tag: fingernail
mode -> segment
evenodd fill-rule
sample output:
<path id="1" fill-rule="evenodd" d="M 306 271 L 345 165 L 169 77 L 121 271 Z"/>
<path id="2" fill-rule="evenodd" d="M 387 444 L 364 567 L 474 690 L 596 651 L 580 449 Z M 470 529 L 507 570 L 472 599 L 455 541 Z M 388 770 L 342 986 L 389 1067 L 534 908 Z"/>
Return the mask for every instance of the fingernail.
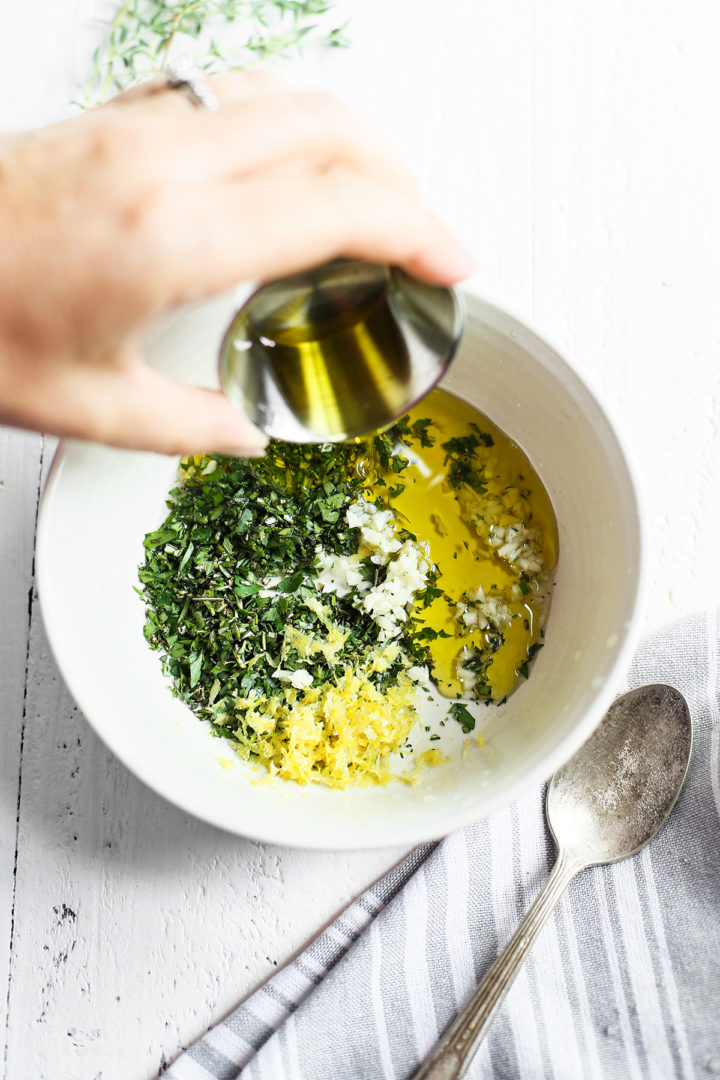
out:
<path id="1" fill-rule="evenodd" d="M 476 263 L 473 257 L 460 241 L 455 239 L 453 243 L 449 244 L 443 257 L 439 260 L 444 274 L 450 281 L 460 281 L 471 275 L 476 268 Z"/>
<path id="2" fill-rule="evenodd" d="M 241 446 L 232 446 L 225 449 L 224 453 L 230 456 L 249 458 L 259 458 L 263 456 L 267 448 L 269 439 L 258 434 L 258 438 L 251 443 Z"/>
<path id="3" fill-rule="evenodd" d="M 248 448 L 238 451 L 230 451 L 231 455 L 249 458 L 260 458 L 264 456 L 266 450 L 266 446 L 264 447 L 256 447 Z"/>

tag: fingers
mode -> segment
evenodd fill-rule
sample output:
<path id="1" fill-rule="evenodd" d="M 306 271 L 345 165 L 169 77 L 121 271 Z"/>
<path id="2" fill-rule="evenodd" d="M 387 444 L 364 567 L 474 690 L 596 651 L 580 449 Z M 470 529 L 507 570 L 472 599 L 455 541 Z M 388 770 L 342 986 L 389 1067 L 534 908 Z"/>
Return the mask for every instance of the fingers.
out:
<path id="1" fill-rule="evenodd" d="M 168 93 L 159 96 L 154 129 L 158 136 L 157 154 L 146 155 L 165 176 L 156 216 L 155 247 L 160 257 L 170 255 L 177 278 L 172 300 L 188 299 L 228 285 L 239 278 L 272 276 L 307 267 L 339 253 L 397 263 L 427 280 L 445 284 L 464 278 L 473 265 L 453 236 L 419 205 L 410 172 L 380 135 L 327 94 L 289 92 L 276 79 L 257 72 L 216 78 L 212 85 L 225 102 L 217 112 L 186 108 L 170 121 Z"/>
<path id="2" fill-rule="evenodd" d="M 183 119 L 183 138 L 174 139 L 165 152 L 165 160 L 170 174 L 200 181 L 245 177 L 256 171 L 296 160 L 309 167 L 322 169 L 341 164 L 395 184 L 409 191 L 416 189 L 408 168 L 382 136 L 338 101 L 325 93 L 275 93 L 238 101 L 215 112 L 198 112 Z"/>
<path id="3" fill-rule="evenodd" d="M 251 457 L 261 455 L 267 444 L 267 438 L 219 392 L 190 386 L 170 378 L 142 365 L 130 372 L 118 372 L 110 387 L 111 396 L 106 394 L 107 386 L 99 386 L 98 414 L 102 422 L 90 437 L 110 445 L 147 450 L 165 454 L 219 453 Z"/>
<path id="4" fill-rule="evenodd" d="M 241 101 L 256 98 L 289 93 L 290 87 L 286 80 L 276 74 L 266 70 L 257 69 L 246 71 L 231 71 L 209 77 L 208 81 L 212 89 L 217 96 L 222 107 Z"/>
<path id="5" fill-rule="evenodd" d="M 261 455 L 269 440 L 219 392 L 189 386 L 149 369 L 139 358 L 134 362 L 109 366 L 50 366 L 42 376 L 43 393 L 19 398 L 14 408 L 6 398 L 0 419 L 10 424 L 61 436 L 87 439 L 115 446 L 174 455 L 215 452 L 248 457 Z"/>
<path id="6" fill-rule="evenodd" d="M 221 109 L 212 111 L 195 108 L 181 91 L 168 89 L 162 80 L 149 82 L 114 99 L 119 103 L 135 104 L 135 109 L 117 107 L 113 112 L 115 136 L 119 154 L 125 159 L 143 147 L 143 170 L 162 184 L 188 184 L 248 176 L 257 171 L 284 163 L 297 163 L 320 170 L 340 163 L 414 191 L 414 184 L 410 171 L 386 141 L 373 128 L 328 94 L 290 92 L 272 76 L 261 76 L 257 71 L 253 77 L 224 76 L 213 81 L 213 89 L 223 96 Z M 128 131 L 128 118 L 136 127 Z"/>
<path id="7" fill-rule="evenodd" d="M 175 268 L 175 302 L 193 299 L 244 278 L 266 279 L 292 273 L 341 255 L 398 265 L 419 278 L 440 285 L 449 285 L 466 277 L 473 270 L 473 260 L 452 234 L 413 197 L 391 184 L 345 169 L 334 169 L 322 174 L 276 175 L 184 196 L 181 205 L 164 207 L 169 221 L 156 229 L 166 243 L 173 243 L 173 253 L 163 252 L 163 261 Z M 188 228 L 170 235 L 169 222 L 182 213 Z"/>

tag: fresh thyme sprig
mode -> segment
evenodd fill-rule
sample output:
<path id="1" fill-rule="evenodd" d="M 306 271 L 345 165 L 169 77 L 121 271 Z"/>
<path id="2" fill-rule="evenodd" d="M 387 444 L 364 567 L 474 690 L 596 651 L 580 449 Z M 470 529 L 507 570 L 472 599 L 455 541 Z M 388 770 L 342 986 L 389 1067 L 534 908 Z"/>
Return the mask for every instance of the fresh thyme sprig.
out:
<path id="1" fill-rule="evenodd" d="M 323 19 L 333 7 L 332 0 L 123 0 L 112 21 L 107 42 L 94 52 L 92 72 L 78 104 L 89 107 L 161 70 L 175 51 L 190 56 L 201 70 L 211 73 L 219 70 L 251 67 L 271 57 L 286 57 L 313 39 L 332 47 L 345 47 L 344 27 L 327 28 Z"/>

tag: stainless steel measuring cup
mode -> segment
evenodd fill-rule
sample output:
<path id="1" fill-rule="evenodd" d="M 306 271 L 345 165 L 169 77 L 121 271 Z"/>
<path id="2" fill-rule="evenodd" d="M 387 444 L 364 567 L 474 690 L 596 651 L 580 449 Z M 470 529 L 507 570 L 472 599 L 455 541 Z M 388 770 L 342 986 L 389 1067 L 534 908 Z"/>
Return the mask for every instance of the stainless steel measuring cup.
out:
<path id="1" fill-rule="evenodd" d="M 465 312 L 462 296 L 456 289 L 438 287 L 415 279 L 398 268 L 357 260 L 339 259 L 322 266 L 259 286 L 235 315 L 225 335 L 220 351 L 220 381 L 226 396 L 269 436 L 294 442 L 309 443 L 347 440 L 375 433 L 401 416 L 438 382 L 452 361 L 464 328 Z"/>

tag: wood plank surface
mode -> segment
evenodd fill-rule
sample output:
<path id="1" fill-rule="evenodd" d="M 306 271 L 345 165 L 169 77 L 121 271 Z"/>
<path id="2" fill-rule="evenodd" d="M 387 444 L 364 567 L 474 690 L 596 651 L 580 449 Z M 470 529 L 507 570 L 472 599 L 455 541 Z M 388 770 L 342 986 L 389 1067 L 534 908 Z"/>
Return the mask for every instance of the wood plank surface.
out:
<path id="1" fill-rule="evenodd" d="M 16 926 L 16 876 L 18 845 L 20 778 L 26 728 L 27 704 L 26 698 L 27 670 L 30 661 L 29 630 L 36 599 L 34 592 L 34 539 L 40 490 L 43 439 L 38 436 L 0 430 L 0 1023 L 4 1035 L 7 1025 L 7 1004 Z"/>

